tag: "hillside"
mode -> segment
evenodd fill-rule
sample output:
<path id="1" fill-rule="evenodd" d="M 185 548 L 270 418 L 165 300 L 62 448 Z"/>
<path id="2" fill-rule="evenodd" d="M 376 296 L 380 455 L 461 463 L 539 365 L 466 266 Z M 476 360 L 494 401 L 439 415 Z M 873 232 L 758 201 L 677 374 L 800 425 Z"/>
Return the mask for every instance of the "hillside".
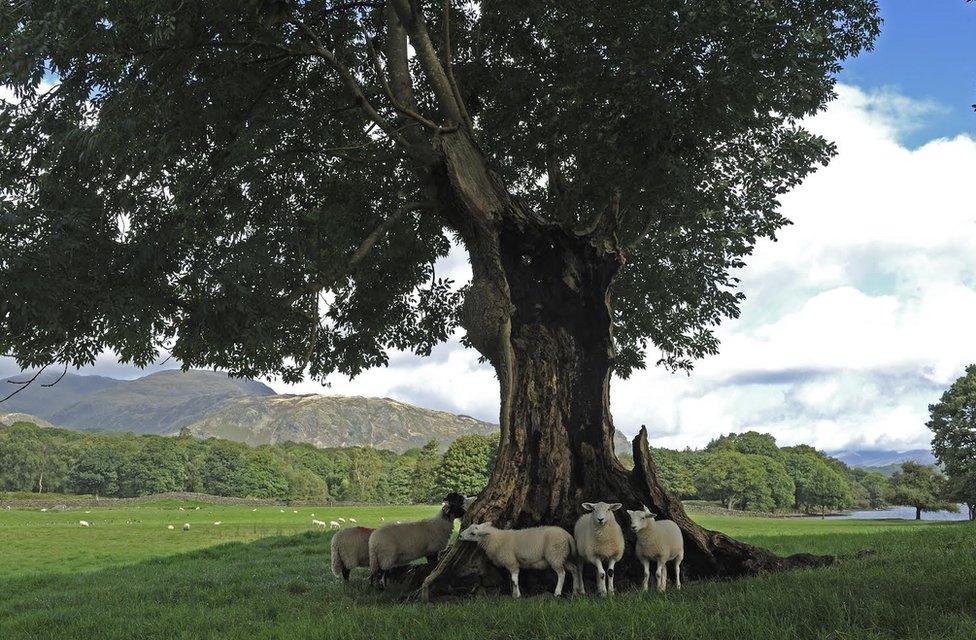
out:
<path id="1" fill-rule="evenodd" d="M 11 425 L 20 422 L 25 422 L 32 423 L 38 426 L 46 428 L 54 428 L 54 425 L 47 421 L 34 415 L 22 413 L 0 413 L 0 425 Z"/>
<path id="2" fill-rule="evenodd" d="M 432 439 L 444 447 L 459 436 L 475 434 L 489 435 L 498 432 L 498 426 L 469 417 L 422 408 L 385 398 L 376 398 L 312 395 L 276 395 L 243 397 L 226 400 L 187 428 L 196 437 L 217 437 L 240 441 L 253 445 L 293 441 L 313 444 L 319 447 L 337 447 L 366 445 L 401 452 L 413 447 L 421 447 Z"/>
<path id="3" fill-rule="evenodd" d="M 924 449 L 916 449 L 901 451 L 873 449 L 866 449 L 862 450 L 846 450 L 829 452 L 830 456 L 840 460 L 849 466 L 861 468 L 894 468 L 906 461 L 913 461 L 927 465 L 935 464 L 936 460 L 931 451 Z"/>
<path id="4" fill-rule="evenodd" d="M 32 414 L 55 425 L 70 428 L 88 428 L 141 433 L 170 433 L 197 420 L 219 403 L 229 398 L 247 395 L 274 395 L 273 390 L 258 381 L 231 378 L 222 372 L 170 370 L 154 373 L 135 380 L 119 380 L 97 376 L 66 375 L 54 386 L 42 388 L 40 382 L 51 382 L 57 375 L 46 375 L 4 404 L 4 411 Z M 24 376 L 14 376 L 18 380 Z"/>

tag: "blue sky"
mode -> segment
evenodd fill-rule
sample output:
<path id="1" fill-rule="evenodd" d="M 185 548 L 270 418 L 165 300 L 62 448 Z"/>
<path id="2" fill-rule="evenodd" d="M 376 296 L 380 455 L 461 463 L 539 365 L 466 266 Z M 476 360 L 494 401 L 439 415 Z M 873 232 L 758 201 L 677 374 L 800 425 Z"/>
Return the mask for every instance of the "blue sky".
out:
<path id="1" fill-rule="evenodd" d="M 907 449 L 928 446 L 927 408 L 969 363 L 976 362 L 976 231 L 976 112 L 976 5 L 960 0 L 881 0 L 885 22 L 875 50 L 848 62 L 839 79 L 838 99 L 806 125 L 837 144 L 838 157 L 781 200 L 784 214 L 795 223 L 781 232 L 777 243 L 761 242 L 740 276 L 746 297 L 741 317 L 720 327 L 721 353 L 699 362 L 691 376 L 651 368 L 610 385 L 615 425 L 629 435 L 646 423 L 654 446 L 699 447 L 723 433 L 753 429 L 774 434 L 781 444 L 809 443 L 824 449 L 863 448 Z M 430 358 L 392 352 L 389 367 L 372 370 L 353 380 L 333 376 L 327 389 L 312 381 L 294 386 L 271 383 L 280 392 L 380 396 L 497 421 L 499 392 L 493 373 L 455 339 L 436 348 Z M 436 269 L 463 284 L 471 276 L 465 255 L 457 250 Z M 108 353 L 84 372 L 131 378 L 146 372 L 118 365 Z M 0 378 L 17 372 L 13 362 L 0 358 Z"/>
<path id="2" fill-rule="evenodd" d="M 976 4 L 958 0 L 882 0 L 880 4 L 884 25 L 874 50 L 848 62 L 840 77 L 842 82 L 870 90 L 889 89 L 917 100 L 934 101 L 942 110 L 906 136 L 906 142 L 914 147 L 932 138 L 976 131 L 976 115 L 970 106 L 976 102 Z"/>

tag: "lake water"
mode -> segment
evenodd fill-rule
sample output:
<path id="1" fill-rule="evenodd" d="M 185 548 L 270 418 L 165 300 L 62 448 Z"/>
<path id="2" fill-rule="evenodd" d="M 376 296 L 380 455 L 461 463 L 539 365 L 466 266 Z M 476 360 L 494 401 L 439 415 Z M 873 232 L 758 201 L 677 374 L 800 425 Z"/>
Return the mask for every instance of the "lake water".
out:
<path id="1" fill-rule="evenodd" d="M 892 507 L 884 510 L 876 510 L 854 511 L 830 517 L 845 519 L 898 519 L 915 520 L 915 507 Z M 960 511 L 956 513 L 946 511 L 928 512 L 922 512 L 922 520 L 952 521 L 968 520 L 968 511 L 965 505 L 960 505 Z"/>

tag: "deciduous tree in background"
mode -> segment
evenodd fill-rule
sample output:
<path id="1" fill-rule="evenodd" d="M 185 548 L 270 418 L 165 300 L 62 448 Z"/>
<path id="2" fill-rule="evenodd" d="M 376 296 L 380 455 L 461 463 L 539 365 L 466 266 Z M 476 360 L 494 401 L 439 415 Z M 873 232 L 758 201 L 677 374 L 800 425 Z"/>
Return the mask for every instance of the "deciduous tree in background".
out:
<path id="1" fill-rule="evenodd" d="M 854 501 L 854 496 L 847 481 L 840 472 L 823 463 L 818 463 L 812 469 L 806 480 L 801 496 L 802 503 L 820 511 L 822 518 L 824 518 L 828 510 L 842 509 L 851 506 Z"/>
<path id="2" fill-rule="evenodd" d="M 609 381 L 651 361 L 679 369 L 718 349 L 714 326 L 739 312 L 736 270 L 760 238 L 771 238 L 785 223 L 777 199 L 830 157 L 832 146 L 799 125 L 830 99 L 839 62 L 870 45 L 880 25 L 875 0 L 783 0 L 778 2 L 501 0 L 492 2 L 222 0 L 188 4 L 179 0 L 81 0 L 10 4 L 0 24 L 0 81 L 14 87 L 20 103 L 6 106 L 0 118 L 0 353 L 11 353 L 22 367 L 87 364 L 108 348 L 130 363 L 149 364 L 164 346 L 187 367 L 220 367 L 242 376 L 278 375 L 288 382 L 385 364 L 389 348 L 426 354 L 461 323 L 466 341 L 494 366 L 500 384 L 500 445 L 493 477 L 469 516 L 508 525 L 573 524 L 581 501 L 602 499 L 644 505 L 677 522 L 686 535 L 685 566 L 690 575 L 739 575 L 789 565 L 773 555 L 699 528 L 659 485 L 643 439 L 635 444 L 635 468 L 628 473 L 614 457 Z M 460 545 L 447 555 L 427 581 L 433 589 L 469 588 L 481 568 L 479 553 Z M 432 271 L 454 242 L 467 252 L 474 278 L 459 292 Z"/>
<path id="3" fill-rule="evenodd" d="M 922 511 L 938 511 L 942 510 L 957 511 L 959 507 L 948 499 L 949 489 L 945 478 L 932 467 L 910 461 L 902 463 L 901 469 L 891 477 L 888 500 L 893 504 L 913 506 L 916 510 L 916 520 L 922 520 Z"/>
<path id="4" fill-rule="evenodd" d="M 976 519 L 976 365 L 970 365 L 963 376 L 956 380 L 942 396 L 939 402 L 929 406 L 930 419 L 927 425 L 933 433 L 932 446 L 933 452 L 945 470 L 954 498 L 967 504 L 970 520 Z"/>

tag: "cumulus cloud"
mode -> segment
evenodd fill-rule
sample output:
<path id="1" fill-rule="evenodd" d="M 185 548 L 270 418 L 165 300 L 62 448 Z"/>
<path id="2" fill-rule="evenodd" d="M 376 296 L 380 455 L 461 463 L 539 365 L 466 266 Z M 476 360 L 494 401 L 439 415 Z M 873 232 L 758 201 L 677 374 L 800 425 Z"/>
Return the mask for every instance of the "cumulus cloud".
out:
<path id="1" fill-rule="evenodd" d="M 807 125 L 837 143 L 838 157 L 783 199 L 783 211 L 795 224 L 779 233 L 779 242 L 762 242 L 740 275 L 747 298 L 740 318 L 721 327 L 722 353 L 699 363 L 691 376 L 650 369 L 612 383 L 611 400 L 617 426 L 630 435 L 646 423 L 655 446 L 701 446 L 722 433 L 752 429 L 773 433 L 782 444 L 809 443 L 828 450 L 851 447 L 909 448 L 928 445 L 927 407 L 976 355 L 976 226 L 976 188 L 969 174 L 976 163 L 976 140 L 967 136 L 939 139 L 911 149 L 902 140 L 942 108 L 932 102 L 915 100 L 892 91 L 866 92 L 851 86 L 839 86 L 838 99 Z M 393 352 L 389 367 L 370 371 L 351 381 L 335 375 L 326 388 L 314 382 L 290 386 L 271 383 L 280 392 L 382 396 L 495 421 L 498 413 L 498 386 L 491 369 L 454 341 L 436 348 L 430 359 Z M 438 264 L 438 274 L 465 283 L 471 276 L 463 251 L 457 250 Z M 141 373 L 101 358 L 94 372 L 128 378 Z M 0 359 L 0 372 L 13 369 Z"/>

